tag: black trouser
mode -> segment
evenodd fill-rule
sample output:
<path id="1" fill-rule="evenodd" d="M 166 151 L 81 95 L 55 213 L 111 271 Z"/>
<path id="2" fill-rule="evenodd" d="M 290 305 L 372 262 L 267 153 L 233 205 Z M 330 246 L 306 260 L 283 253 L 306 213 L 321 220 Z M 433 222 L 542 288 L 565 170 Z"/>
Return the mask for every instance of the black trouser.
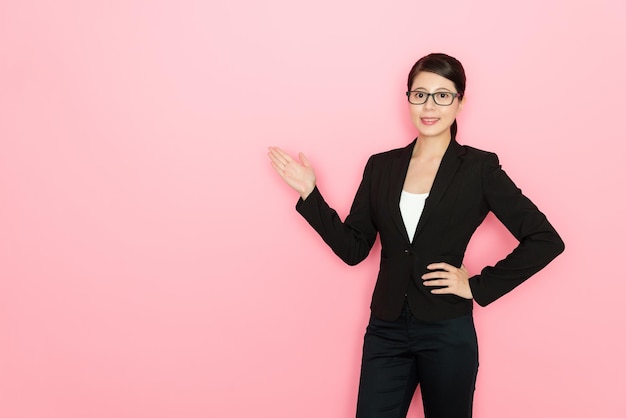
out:
<path id="1" fill-rule="evenodd" d="M 426 418 L 468 418 L 472 416 L 472 404 L 478 365 L 478 351 L 475 329 L 471 315 L 445 320 L 430 322 L 419 321 L 414 318 L 406 304 L 398 320 L 390 322 L 381 320 L 372 315 L 365 336 L 357 412 L 357 418 L 405 418 L 418 383 L 421 388 L 422 401 Z"/>

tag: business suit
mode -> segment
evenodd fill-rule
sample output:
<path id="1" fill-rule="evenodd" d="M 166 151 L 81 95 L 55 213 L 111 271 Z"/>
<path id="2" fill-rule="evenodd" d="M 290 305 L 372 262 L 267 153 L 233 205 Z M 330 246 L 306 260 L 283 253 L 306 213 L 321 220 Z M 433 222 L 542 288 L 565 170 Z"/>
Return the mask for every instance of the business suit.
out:
<path id="1" fill-rule="evenodd" d="M 545 266 L 564 250 L 564 244 L 552 226 L 532 202 L 525 197 L 501 168 L 495 154 L 460 145 L 453 138 L 444 154 L 412 240 L 408 236 L 399 208 L 401 193 L 416 141 L 403 148 L 374 155 L 369 159 L 349 214 L 343 222 L 324 200 L 317 187 L 305 200 L 300 199 L 296 208 L 338 256 L 349 265 L 357 264 L 367 256 L 378 234 L 382 243 L 380 268 L 371 303 L 372 315 L 365 338 L 357 417 L 390 417 L 405 416 L 414 390 L 420 381 L 425 410 L 428 417 L 471 417 L 473 393 L 478 364 L 477 344 L 471 314 L 473 302 L 452 294 L 434 295 L 421 278 L 430 263 L 444 262 L 460 268 L 470 237 L 491 210 L 520 243 L 507 257 L 470 278 L 469 283 L 474 299 L 480 305 L 485 306 L 510 291 Z"/>
<path id="2" fill-rule="evenodd" d="M 367 257 L 378 232 L 382 244 L 380 269 L 371 304 L 372 313 L 382 320 L 393 320 L 399 316 L 406 296 L 413 315 L 422 320 L 435 320 L 452 318 L 471 313 L 472 302 L 453 295 L 432 295 L 420 277 L 428 271 L 425 266 L 435 262 L 443 262 L 460 267 L 471 236 L 490 210 L 520 242 L 513 252 L 494 266 L 487 267 L 469 280 L 474 299 L 480 306 L 485 306 L 511 290 L 545 266 L 564 249 L 563 242 L 546 218 L 529 199 L 525 197 L 500 167 L 495 154 L 460 145 L 453 139 L 444 154 L 411 244 L 402 220 L 399 207 L 400 195 L 416 140 L 404 148 L 392 150 L 370 157 L 349 214 L 343 222 L 324 200 L 317 188 L 304 200 L 298 200 L 297 209 L 338 256 L 347 264 L 355 265 Z"/>

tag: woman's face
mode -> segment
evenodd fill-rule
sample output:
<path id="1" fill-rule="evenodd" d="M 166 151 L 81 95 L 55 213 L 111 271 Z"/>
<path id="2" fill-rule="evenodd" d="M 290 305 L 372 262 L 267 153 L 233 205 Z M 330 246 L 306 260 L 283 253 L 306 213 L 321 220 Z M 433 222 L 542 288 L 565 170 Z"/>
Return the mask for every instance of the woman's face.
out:
<path id="1" fill-rule="evenodd" d="M 409 104 L 411 120 L 418 130 L 420 139 L 429 137 L 450 140 L 450 128 L 456 117 L 463 107 L 463 101 L 459 101 L 458 97 L 455 98 L 450 106 L 438 105 L 434 102 L 433 97 L 429 96 L 425 103 L 419 105 Z M 452 81 L 432 72 L 426 72 L 424 71 L 417 74 L 413 81 L 411 88 L 412 92 L 417 91 L 428 93 L 442 92 L 457 93 L 456 89 Z"/>

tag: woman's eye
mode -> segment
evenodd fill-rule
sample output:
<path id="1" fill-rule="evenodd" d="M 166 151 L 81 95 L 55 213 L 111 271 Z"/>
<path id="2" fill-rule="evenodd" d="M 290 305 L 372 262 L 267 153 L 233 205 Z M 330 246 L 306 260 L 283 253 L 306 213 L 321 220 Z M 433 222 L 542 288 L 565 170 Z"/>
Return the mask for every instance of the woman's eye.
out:
<path id="1" fill-rule="evenodd" d="M 446 99 L 449 98 L 450 94 L 448 93 L 439 93 L 439 97 L 442 99 Z"/>
<path id="2" fill-rule="evenodd" d="M 414 95 L 415 97 L 420 99 L 424 97 L 424 93 L 422 92 L 415 92 Z"/>

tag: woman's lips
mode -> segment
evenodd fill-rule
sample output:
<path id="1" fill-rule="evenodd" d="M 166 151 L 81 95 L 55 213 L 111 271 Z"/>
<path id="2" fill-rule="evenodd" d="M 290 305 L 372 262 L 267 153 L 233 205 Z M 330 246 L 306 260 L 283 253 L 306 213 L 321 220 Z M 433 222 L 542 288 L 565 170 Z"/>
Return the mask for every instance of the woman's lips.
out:
<path id="1" fill-rule="evenodd" d="M 425 125 L 432 125 L 438 122 L 439 118 L 420 118 L 422 123 Z"/>

